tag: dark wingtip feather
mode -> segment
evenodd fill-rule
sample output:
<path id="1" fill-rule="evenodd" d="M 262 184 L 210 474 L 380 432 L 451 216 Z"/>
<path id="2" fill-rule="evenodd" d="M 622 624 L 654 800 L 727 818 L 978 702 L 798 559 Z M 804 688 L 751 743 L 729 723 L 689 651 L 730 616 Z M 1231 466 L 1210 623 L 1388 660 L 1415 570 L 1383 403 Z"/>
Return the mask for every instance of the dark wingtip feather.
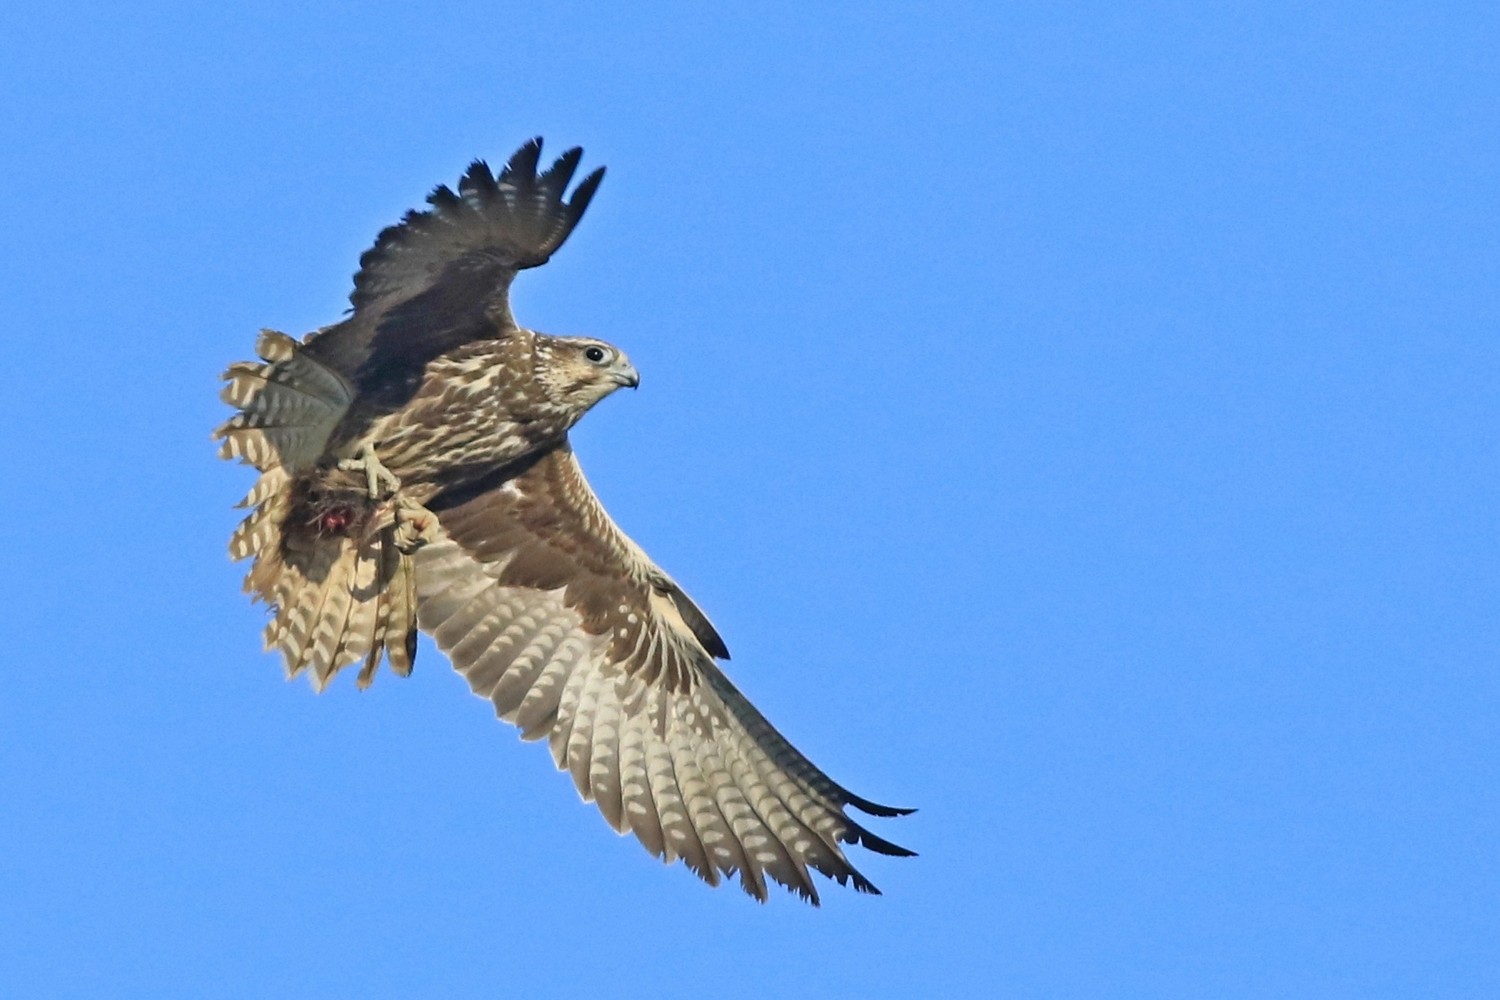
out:
<path id="1" fill-rule="evenodd" d="M 886 818 L 910 815 L 916 812 L 916 808 L 906 808 L 885 806 L 844 791 L 847 804 L 869 815 Z"/>
<path id="2" fill-rule="evenodd" d="M 446 262 L 482 249 L 501 267 L 519 270 L 544 264 L 567 239 L 587 207 L 605 172 L 599 167 L 575 187 L 570 198 L 563 198 L 582 157 L 582 147 L 568 148 L 541 177 L 536 174 L 543 140 L 539 135 L 519 147 L 497 175 L 483 158 L 472 159 L 455 190 L 439 184 L 427 198 L 428 210 L 407 212 L 399 224 L 382 229 L 373 246 L 362 255 L 350 300 L 355 312 L 383 299 L 392 302 L 411 297 L 431 284 Z"/>
<path id="3" fill-rule="evenodd" d="M 839 870 L 828 874 L 841 886 L 850 885 L 859 892 L 872 895 L 880 895 L 884 894 L 869 879 L 851 865 L 846 864 Z"/>
<path id="4" fill-rule="evenodd" d="M 564 152 L 539 178 L 540 184 L 560 199 L 562 194 L 571 180 L 581 159 L 583 152 L 582 148 L 575 146 Z"/>
<path id="5" fill-rule="evenodd" d="M 493 173 L 484 159 L 476 159 L 471 162 L 459 183 L 459 192 L 465 194 L 473 193 L 483 196 L 494 196 L 499 192 Z"/>
<path id="6" fill-rule="evenodd" d="M 541 136 L 536 136 L 520 147 L 507 163 L 499 178 L 500 183 L 515 182 L 519 186 L 528 186 L 535 178 L 543 141 Z"/>
<path id="7" fill-rule="evenodd" d="M 576 225 L 584 213 L 606 173 L 606 168 L 602 166 L 589 173 L 575 188 L 574 192 L 568 203 L 568 212 L 571 224 Z"/>
<path id="8" fill-rule="evenodd" d="M 870 850 L 887 856 L 900 857 L 917 857 L 917 852 L 893 843 L 867 831 L 863 831 L 859 841 L 862 846 Z"/>
<path id="9" fill-rule="evenodd" d="M 898 857 L 916 857 L 916 852 L 887 840 L 873 833 L 854 822 L 848 820 L 848 828 L 840 839 L 847 843 L 855 843 L 879 854 Z"/>

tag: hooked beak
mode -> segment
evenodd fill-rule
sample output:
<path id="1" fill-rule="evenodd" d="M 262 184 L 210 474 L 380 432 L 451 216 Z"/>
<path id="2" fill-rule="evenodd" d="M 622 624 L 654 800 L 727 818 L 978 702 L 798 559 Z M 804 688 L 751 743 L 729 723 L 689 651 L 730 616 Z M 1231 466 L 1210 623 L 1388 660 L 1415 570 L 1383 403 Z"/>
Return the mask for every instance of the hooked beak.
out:
<path id="1" fill-rule="evenodd" d="M 636 369 L 629 362 L 621 360 L 615 368 L 612 377 L 619 385 L 637 388 L 640 383 L 640 376 Z"/>

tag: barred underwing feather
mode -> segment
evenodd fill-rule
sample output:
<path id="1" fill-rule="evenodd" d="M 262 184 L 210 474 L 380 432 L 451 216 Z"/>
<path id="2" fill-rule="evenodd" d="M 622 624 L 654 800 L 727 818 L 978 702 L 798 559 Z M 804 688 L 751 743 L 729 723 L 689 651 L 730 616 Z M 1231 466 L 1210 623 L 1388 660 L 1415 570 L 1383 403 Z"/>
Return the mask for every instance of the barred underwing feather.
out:
<path id="1" fill-rule="evenodd" d="M 641 716 L 633 716 L 625 720 L 621 737 L 621 770 L 622 798 L 625 820 L 648 852 L 669 862 L 675 860 L 675 854 L 669 854 L 651 787 L 650 772 L 645 749 L 650 729 Z"/>
<path id="2" fill-rule="evenodd" d="M 565 626 L 560 627 L 545 619 L 525 615 L 517 622 L 513 641 L 504 647 L 511 660 L 492 692 L 491 697 L 498 716 L 506 721 L 519 724 L 518 714 L 524 701 L 548 664 L 557 637 Z"/>
<path id="3" fill-rule="evenodd" d="M 476 589 L 466 595 L 455 588 L 451 588 L 445 595 L 445 599 L 452 601 L 451 612 L 445 615 L 441 624 L 431 630 L 435 639 L 452 642 L 466 637 L 488 621 L 491 601 L 486 589 Z"/>
<path id="4" fill-rule="evenodd" d="M 592 798 L 612 829 L 623 834 L 628 828 L 624 821 L 620 771 L 620 731 L 623 719 L 620 709 L 616 684 L 601 671 L 597 675 L 608 688 L 601 696 L 594 717 L 590 743 L 589 780 Z"/>
<path id="5" fill-rule="evenodd" d="M 424 630 L 435 636 L 444 624 L 486 591 L 487 582 L 480 577 L 458 581 L 438 590 L 425 592 L 421 584 L 422 577 L 419 573 L 418 580 L 419 619 Z"/>
<path id="6" fill-rule="evenodd" d="M 593 789 L 590 781 L 595 719 L 605 681 L 602 671 L 576 670 L 569 676 L 558 706 L 558 718 L 549 736 L 549 745 L 556 767 L 569 772 L 580 795 L 586 801 L 593 800 Z"/>
<path id="7" fill-rule="evenodd" d="M 731 837 L 727 827 L 714 804 L 709 784 L 702 772 L 696 756 L 696 740 L 681 738 L 670 743 L 672 766 L 693 833 L 704 850 L 708 869 L 702 876 L 713 885 L 719 884 L 719 872 L 729 873 L 732 868 L 733 853 L 723 843 Z"/>
<path id="8" fill-rule="evenodd" d="M 572 666 L 572 649 L 566 638 L 546 653 L 547 662 L 516 710 L 513 722 L 521 729 L 521 739 L 533 742 L 546 736 L 555 717 L 562 690 Z"/>
<path id="9" fill-rule="evenodd" d="M 688 816 L 688 809 L 678 785 L 669 744 L 653 732 L 647 742 L 647 760 L 653 797 L 664 836 L 675 852 L 693 872 L 706 880 L 711 880 L 713 870 Z"/>
<path id="10" fill-rule="evenodd" d="M 744 743 L 738 743 L 730 757 L 730 770 L 733 781 L 744 792 L 746 800 L 767 833 L 752 835 L 743 842 L 751 862 L 783 885 L 809 898 L 815 897 L 816 891 L 812 886 L 806 872 L 788 852 L 788 832 L 784 812 L 746 759 Z"/>
<path id="11" fill-rule="evenodd" d="M 735 783 L 732 772 L 724 762 L 721 748 L 715 741 L 706 739 L 699 741 L 697 749 L 701 772 L 705 777 L 716 807 L 728 834 L 723 843 L 731 865 L 739 871 L 744 890 L 763 902 L 766 898 L 766 887 L 757 867 L 749 858 L 744 847 L 747 838 L 762 833 L 769 833 L 749 805 L 743 793 Z"/>
<path id="12" fill-rule="evenodd" d="M 669 862 L 679 860 L 710 884 L 735 873 L 748 894 L 764 900 L 767 877 L 814 903 L 819 898 L 809 868 L 865 892 L 878 890 L 850 864 L 840 845 L 866 842 L 866 833 L 843 812 L 854 798 L 810 763 L 762 718 L 715 666 L 696 627 L 681 614 L 669 579 L 612 525 L 580 476 L 565 445 L 541 456 L 491 489 L 434 496 L 428 503 L 440 522 L 436 539 L 417 552 L 421 622 L 479 693 L 530 739 L 547 738 L 555 765 L 568 772 L 582 799 L 595 801 L 613 829 L 631 831 L 647 850 Z M 568 579 L 567 586 L 534 587 Z"/>

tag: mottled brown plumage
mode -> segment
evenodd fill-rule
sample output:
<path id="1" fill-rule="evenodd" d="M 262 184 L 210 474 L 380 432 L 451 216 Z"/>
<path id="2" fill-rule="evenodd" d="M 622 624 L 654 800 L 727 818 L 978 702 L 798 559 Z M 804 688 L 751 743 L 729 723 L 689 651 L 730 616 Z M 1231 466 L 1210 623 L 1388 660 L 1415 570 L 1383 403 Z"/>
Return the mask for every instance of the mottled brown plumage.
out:
<path id="1" fill-rule="evenodd" d="M 767 876 L 816 902 L 810 868 L 869 893 L 877 890 L 850 864 L 840 845 L 857 844 L 885 854 L 910 854 L 864 829 L 845 812 L 849 806 L 882 817 L 905 812 L 874 804 L 838 786 L 787 743 L 732 685 L 713 661 L 729 653 L 706 614 L 609 519 L 583 477 L 566 439 L 569 430 L 594 404 L 639 378 L 622 351 L 592 338 L 548 336 L 517 325 L 507 294 L 515 272 L 544 263 L 571 234 L 604 174 L 596 169 L 564 197 L 581 155 L 575 148 L 539 174 L 540 139 L 515 154 L 498 177 L 476 161 L 453 190 L 439 186 L 428 205 L 384 231 L 361 260 L 348 318 L 298 341 L 270 330 L 256 342 L 260 360 L 229 367 L 223 398 L 239 411 L 218 431 L 222 456 L 250 462 L 262 475 L 244 504 L 253 509 L 231 538 L 231 555 L 254 559 L 245 588 L 273 608 L 265 642 L 282 653 L 290 675 L 307 672 L 320 689 L 343 667 L 360 662 L 359 684 L 368 685 L 383 657 L 399 675 L 411 671 L 418 626 L 431 634 L 472 688 L 529 739 L 547 739 L 556 763 L 619 832 L 633 832 L 654 855 L 683 862 L 711 884 L 735 875 L 748 893 L 765 900 Z"/>

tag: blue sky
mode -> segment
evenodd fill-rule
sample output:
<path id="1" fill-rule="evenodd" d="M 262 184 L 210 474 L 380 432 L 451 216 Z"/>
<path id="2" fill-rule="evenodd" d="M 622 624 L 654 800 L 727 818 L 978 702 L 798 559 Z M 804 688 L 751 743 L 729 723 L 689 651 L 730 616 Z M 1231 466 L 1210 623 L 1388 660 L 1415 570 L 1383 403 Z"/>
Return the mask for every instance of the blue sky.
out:
<path id="1" fill-rule="evenodd" d="M 24 997 L 798 996 L 1359 997 L 1500 995 L 1500 547 L 1497 543 L 1500 321 L 1500 17 L 1486 4 L 1259 4 L 756 5 L 708 15 L 701 5 L 253 4 L 11 5 L 0 18 L 0 295 L 8 307 L 0 491 L 10 528 L 0 595 L 11 614 L 0 706 L 0 990 Z M 212 458 L 218 373 L 265 325 L 299 333 L 339 316 L 357 258 L 375 233 L 478 155 L 497 163 L 534 133 L 610 169 L 585 222 L 554 262 L 516 282 L 522 323 L 617 342 L 643 371 L 641 391 L 607 400 L 574 435 L 583 465 L 614 517 L 705 606 L 735 652 L 730 674 L 803 750 L 858 793 L 922 811 L 876 827 L 922 856 L 864 859 L 882 899 L 828 889 L 822 910 L 712 891 L 611 834 L 536 745 L 522 745 L 425 644 L 414 676 L 358 693 L 345 677 L 323 696 L 282 680 L 224 548 L 248 474 Z"/>

